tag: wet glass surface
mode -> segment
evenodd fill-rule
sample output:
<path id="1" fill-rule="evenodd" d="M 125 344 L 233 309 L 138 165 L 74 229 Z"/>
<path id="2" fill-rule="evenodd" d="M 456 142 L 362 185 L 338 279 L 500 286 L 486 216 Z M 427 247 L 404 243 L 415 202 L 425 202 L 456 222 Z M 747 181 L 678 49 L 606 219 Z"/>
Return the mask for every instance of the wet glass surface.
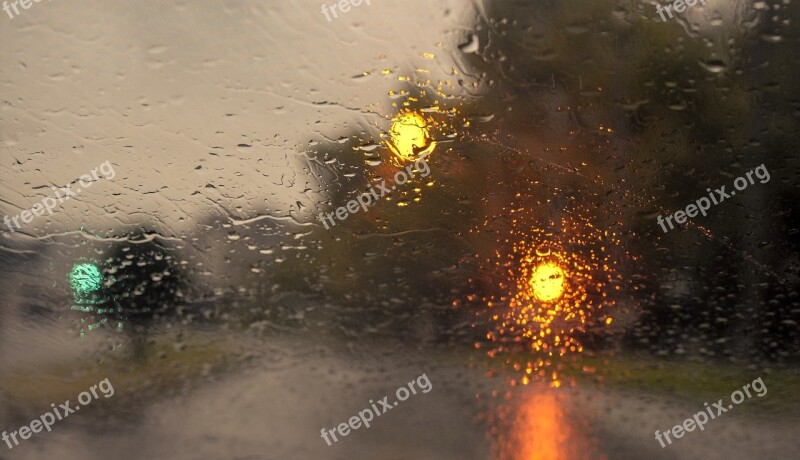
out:
<path id="1" fill-rule="evenodd" d="M 797 2 L 713 0 L 673 3 L 591 0 L 292 1 L 38 2 L 3 3 L 0 48 L 0 212 L 0 459 L 429 459 L 794 459 L 800 445 L 800 330 L 798 210 L 800 91 Z"/>

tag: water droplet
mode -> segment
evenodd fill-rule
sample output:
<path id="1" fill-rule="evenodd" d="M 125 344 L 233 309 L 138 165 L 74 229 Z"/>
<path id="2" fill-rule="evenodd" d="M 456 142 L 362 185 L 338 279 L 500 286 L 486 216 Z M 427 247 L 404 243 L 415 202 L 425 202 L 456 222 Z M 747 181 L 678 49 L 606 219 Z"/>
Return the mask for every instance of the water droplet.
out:
<path id="1" fill-rule="evenodd" d="M 370 152 L 374 150 L 379 147 L 379 144 L 372 143 L 364 145 L 356 147 L 358 148 L 356 149 L 367 152 Z"/>
<path id="2" fill-rule="evenodd" d="M 479 40 L 478 36 L 474 34 L 470 34 L 468 42 L 463 44 L 459 45 L 459 49 L 464 53 L 476 53 L 479 49 Z"/>
<path id="3" fill-rule="evenodd" d="M 783 41 L 783 37 L 779 35 L 763 34 L 760 37 L 762 41 L 769 43 L 777 43 Z"/>
<path id="4" fill-rule="evenodd" d="M 718 74 L 723 72 L 727 68 L 725 63 L 719 60 L 710 60 L 705 62 L 699 61 L 700 66 L 712 73 Z"/>

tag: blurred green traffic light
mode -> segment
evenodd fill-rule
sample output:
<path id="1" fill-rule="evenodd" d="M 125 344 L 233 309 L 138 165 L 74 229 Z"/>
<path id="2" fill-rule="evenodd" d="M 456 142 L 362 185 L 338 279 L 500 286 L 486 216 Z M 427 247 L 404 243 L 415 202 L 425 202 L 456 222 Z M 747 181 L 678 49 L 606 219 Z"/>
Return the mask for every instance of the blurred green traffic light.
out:
<path id="1" fill-rule="evenodd" d="M 82 263 L 74 265 L 68 275 L 68 279 L 74 294 L 78 297 L 89 294 L 99 290 L 102 286 L 103 282 L 103 275 L 98 267 L 89 263 Z"/>

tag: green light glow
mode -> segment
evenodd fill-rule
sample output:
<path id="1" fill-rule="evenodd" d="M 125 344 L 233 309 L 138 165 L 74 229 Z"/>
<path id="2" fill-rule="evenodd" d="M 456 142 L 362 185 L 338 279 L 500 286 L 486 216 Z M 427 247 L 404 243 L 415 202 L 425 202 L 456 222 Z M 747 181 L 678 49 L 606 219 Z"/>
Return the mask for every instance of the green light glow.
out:
<path id="1" fill-rule="evenodd" d="M 68 275 L 68 279 L 73 290 L 73 292 L 79 295 L 85 295 L 97 291 L 102 287 L 103 281 L 103 275 L 97 266 L 87 263 L 75 264 Z"/>
<path id="2" fill-rule="evenodd" d="M 108 303 L 109 299 L 105 292 L 105 278 L 100 263 L 93 259 L 81 258 L 81 262 L 74 264 L 67 276 L 67 280 L 72 290 L 74 304 L 69 309 L 80 313 L 77 325 L 82 338 L 92 331 L 101 328 L 108 324 L 113 326 L 115 323 L 117 328 L 123 328 L 123 322 L 118 320 L 111 321 L 107 315 L 114 315 L 114 308 Z M 113 284 L 115 280 L 114 276 L 109 276 L 108 281 Z"/>

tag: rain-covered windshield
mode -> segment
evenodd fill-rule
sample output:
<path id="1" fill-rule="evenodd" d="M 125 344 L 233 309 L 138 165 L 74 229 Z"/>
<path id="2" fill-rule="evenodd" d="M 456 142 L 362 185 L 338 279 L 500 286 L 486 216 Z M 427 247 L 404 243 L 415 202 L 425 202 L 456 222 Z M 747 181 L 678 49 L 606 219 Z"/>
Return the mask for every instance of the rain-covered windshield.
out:
<path id="1" fill-rule="evenodd" d="M 800 171 L 800 80 L 797 1 L 788 0 L 578 0 L 66 1 L 4 0 L 0 21 L 0 219 L 0 459 L 209 459 L 234 460 L 394 459 L 582 460 L 587 459 L 791 459 L 798 455 L 800 422 L 800 217 L 796 201 Z"/>

